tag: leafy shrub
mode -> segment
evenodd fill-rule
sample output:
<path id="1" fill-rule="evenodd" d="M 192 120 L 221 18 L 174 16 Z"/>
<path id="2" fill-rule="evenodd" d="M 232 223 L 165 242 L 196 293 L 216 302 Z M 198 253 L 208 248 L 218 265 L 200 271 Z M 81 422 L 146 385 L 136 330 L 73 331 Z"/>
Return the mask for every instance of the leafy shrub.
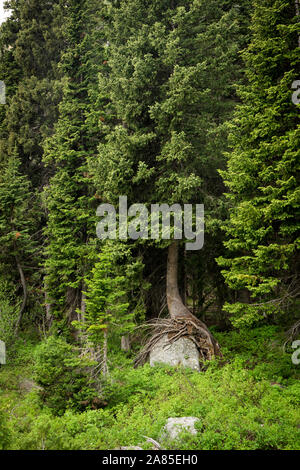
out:
<path id="1" fill-rule="evenodd" d="M 25 449 L 73 450 L 78 449 L 111 449 L 126 445 L 141 445 L 145 449 L 150 447 L 145 442 L 145 435 L 160 441 L 165 449 L 192 449 L 211 450 L 234 449 L 250 450 L 259 449 L 300 449 L 300 415 L 298 407 L 300 392 L 300 388 L 298 383 L 283 388 L 272 386 L 268 380 L 256 381 L 249 370 L 244 369 L 242 361 L 237 358 L 231 363 L 221 367 L 217 362 L 204 373 L 199 373 L 183 369 L 160 366 L 151 368 L 148 364 L 134 371 L 131 367 L 117 371 L 111 376 L 110 393 L 110 405 L 105 409 L 80 413 L 69 410 L 62 416 L 54 417 L 49 414 L 46 409 L 36 417 L 32 416 L 26 426 L 27 431 L 22 427 L 18 430 L 16 438 L 18 448 Z M 198 435 L 183 434 L 177 442 L 162 441 L 161 430 L 169 417 L 195 416 L 199 418 Z M 20 426 L 21 419 L 15 426 Z"/>
<path id="2" fill-rule="evenodd" d="M 146 435 L 159 441 L 165 449 L 195 449 L 206 450 L 238 449 L 243 450 L 266 449 L 300 449 L 300 383 L 294 376 L 300 368 L 294 365 L 287 369 L 287 376 L 283 383 L 275 383 L 278 371 L 283 369 L 287 359 L 281 348 L 281 337 L 276 329 L 264 328 L 255 329 L 247 336 L 245 332 L 238 335 L 235 331 L 222 335 L 225 355 L 224 359 L 210 362 L 205 372 L 198 373 L 188 369 L 159 366 L 152 368 L 148 365 L 134 370 L 129 359 L 120 360 L 120 353 L 112 358 L 111 375 L 106 379 L 105 394 L 109 403 L 106 409 L 90 410 L 79 413 L 75 404 L 62 415 L 62 408 L 56 417 L 45 405 L 41 411 L 33 393 L 24 396 L 16 408 L 16 402 L 11 404 L 12 447 L 16 449 L 33 450 L 86 450 L 113 449 L 121 446 L 140 445 L 146 450 L 152 446 L 144 441 Z M 198 433 L 195 437 L 184 432 L 177 442 L 162 441 L 161 431 L 168 417 L 194 416 L 199 418 Z M 67 357 L 70 344 L 66 350 L 65 341 L 53 338 L 51 348 L 61 351 L 56 359 L 62 365 L 62 356 Z"/>
<path id="3" fill-rule="evenodd" d="M 10 437 L 11 437 L 7 421 L 4 414 L 2 410 L 0 410 L 0 450 L 4 450 L 8 449 L 10 442 Z"/>
<path id="4" fill-rule="evenodd" d="M 257 379 L 266 378 L 273 381 L 285 383 L 289 379 L 294 378 L 298 378 L 299 370 L 291 361 L 291 356 L 292 352 L 288 352 L 282 347 L 286 338 L 282 333 L 280 327 L 269 325 L 251 329 L 234 330 L 230 332 L 222 333 L 216 333 L 217 338 L 222 347 L 222 351 L 226 360 L 232 360 L 232 358 L 237 356 L 244 362 L 244 367 L 252 371 L 253 376 Z"/>
<path id="5" fill-rule="evenodd" d="M 13 300 L 15 296 L 12 288 L 10 284 L 2 279 L 0 279 L 0 339 L 8 344 L 11 343 L 14 336 L 14 331 L 17 320 L 21 302 L 17 302 Z"/>

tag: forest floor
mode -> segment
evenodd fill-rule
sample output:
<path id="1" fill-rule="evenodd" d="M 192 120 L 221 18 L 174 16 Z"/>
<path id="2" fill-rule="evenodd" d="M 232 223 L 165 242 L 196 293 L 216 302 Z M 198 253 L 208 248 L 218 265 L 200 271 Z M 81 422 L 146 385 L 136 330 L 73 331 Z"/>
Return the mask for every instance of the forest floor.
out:
<path id="1" fill-rule="evenodd" d="M 228 449 L 271 449 L 300 449 L 300 388 L 299 375 L 300 367 L 291 362 L 291 351 L 283 351 L 284 336 L 281 328 L 274 326 L 265 326 L 249 331 L 232 331 L 224 333 L 214 333 L 221 346 L 224 357 L 206 364 L 205 371 L 199 373 L 188 369 L 159 366 L 152 368 L 148 365 L 133 369 L 133 358 L 116 350 L 110 352 L 110 373 L 105 385 L 105 398 L 109 405 L 102 409 L 79 411 L 68 409 L 61 415 L 55 416 L 50 408 L 42 406 L 38 389 L 35 385 L 34 366 L 34 352 L 39 342 L 33 333 L 23 333 L 10 354 L 8 364 L 0 369 L 0 411 L 6 415 L 5 424 L 6 448 L 28 450 L 83 450 L 114 449 L 123 446 L 140 446 L 145 449 L 151 449 L 151 444 L 146 442 L 144 435 L 154 439 L 160 443 L 164 449 L 200 449 L 205 450 Z M 193 416 L 199 418 L 197 435 L 182 434 L 177 442 L 162 442 L 161 431 L 168 417 Z M 0 419 L 0 442 L 1 438 L 1 423 Z"/>

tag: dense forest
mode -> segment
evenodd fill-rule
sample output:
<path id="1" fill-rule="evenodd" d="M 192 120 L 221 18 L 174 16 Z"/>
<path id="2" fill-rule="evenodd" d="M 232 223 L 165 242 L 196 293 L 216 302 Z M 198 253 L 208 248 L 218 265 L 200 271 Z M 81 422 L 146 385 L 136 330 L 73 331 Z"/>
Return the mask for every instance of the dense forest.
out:
<path id="1" fill-rule="evenodd" d="M 100 450 L 134 446 L 147 449 L 250 450 L 300 449 L 300 301 L 299 263 L 300 65 L 300 2 L 296 0 L 11 0 L 4 2 L 11 15 L 0 25 L 0 79 L 5 85 L 5 101 L 0 106 L 0 338 L 6 347 L 6 359 L 0 367 L 0 450 Z M 179 339 L 191 342 L 199 356 L 199 370 L 167 363 L 149 364 L 149 356 L 165 336 L 174 345 Z M 183 430 L 175 440 L 161 433 L 168 418 L 197 417 L 196 432 Z M 170 207 L 170 233 L 166 233 L 162 208 Z M 176 214 L 184 212 L 185 233 L 179 232 Z M 202 229 L 197 231 L 198 216 L 195 207 L 202 208 Z M 201 232 L 201 247 L 193 245 L 194 236 Z M 104 217 L 112 207 L 116 209 L 113 221 Z M 129 220 L 122 220 L 125 202 Z"/>

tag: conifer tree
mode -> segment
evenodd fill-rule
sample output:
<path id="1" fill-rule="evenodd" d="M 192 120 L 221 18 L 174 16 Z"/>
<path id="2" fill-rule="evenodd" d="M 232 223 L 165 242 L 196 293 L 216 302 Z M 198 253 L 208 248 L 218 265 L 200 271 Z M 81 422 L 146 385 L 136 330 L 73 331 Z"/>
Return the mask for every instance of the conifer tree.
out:
<path id="1" fill-rule="evenodd" d="M 111 19 L 108 30 L 107 56 L 100 75 L 100 99 L 103 113 L 100 119 L 101 129 L 106 136 L 99 146 L 99 160 L 90 162 L 98 192 L 104 199 L 116 205 L 120 195 L 128 195 L 128 204 L 137 202 L 154 203 L 204 203 L 208 212 L 216 208 L 216 198 L 222 194 L 222 184 L 216 169 L 222 167 L 225 135 L 223 123 L 231 114 L 234 104 L 233 80 L 240 77 L 238 55 L 239 47 L 238 34 L 240 26 L 238 8 L 229 2 L 177 1 L 144 2 L 137 0 L 118 2 L 108 13 Z M 177 282 L 178 243 L 171 245 L 169 268 L 174 265 L 174 270 L 170 278 L 178 301 L 180 315 L 190 314 L 179 297 Z M 170 315 L 177 315 L 169 304 Z M 167 243 L 161 243 L 160 248 L 166 247 Z"/>
<path id="2" fill-rule="evenodd" d="M 34 0 L 13 0 L 7 3 L 12 12 L 11 16 L 2 26 L 2 48 L 4 56 L 11 62 L 8 83 L 8 94 L 9 100 L 5 110 L 5 116 L 0 137 L 0 151 L 2 160 L 7 160 L 17 149 L 23 170 L 27 174 L 34 186 L 40 188 L 47 178 L 44 171 L 42 161 L 42 142 L 45 137 L 50 135 L 57 117 L 57 104 L 60 99 L 59 78 L 57 64 L 65 44 L 63 39 L 64 9 L 62 0 L 56 0 L 50 3 L 45 0 L 40 1 Z M 11 91 L 11 81 L 15 75 L 14 86 Z"/>
<path id="3" fill-rule="evenodd" d="M 287 311 L 299 295 L 299 280 L 297 273 L 299 266 L 299 169 L 300 144 L 299 106 L 292 102 L 292 83 L 299 78 L 300 60 L 298 37 L 300 24 L 294 2 L 264 0 L 256 1 L 252 24 L 252 41 L 244 55 L 248 84 L 239 90 L 242 102 L 231 125 L 231 138 L 232 152 L 228 154 L 228 168 L 222 174 L 230 191 L 228 195 L 231 206 L 231 214 L 226 230 L 228 238 L 225 245 L 230 255 L 219 259 L 228 286 L 239 292 L 236 302 L 226 305 L 226 311 L 232 315 L 232 322 L 238 326 L 248 326 L 260 321 L 268 316 Z"/>
<path id="4" fill-rule="evenodd" d="M 96 239 L 94 196 L 95 191 L 91 185 L 87 169 L 87 157 L 95 152 L 96 135 L 99 129 L 93 129 L 90 123 L 90 96 L 97 78 L 97 68 L 94 61 L 95 49 L 98 45 L 94 40 L 95 30 L 101 38 L 101 27 L 95 29 L 95 22 L 98 22 L 100 7 L 95 7 L 96 3 L 83 0 L 70 0 L 68 5 L 67 42 L 68 46 L 60 65 L 64 75 L 63 99 L 59 106 L 59 118 L 55 128 L 54 135 L 45 142 L 44 162 L 54 167 L 54 175 L 51 179 L 49 187 L 45 188 L 45 197 L 48 214 L 46 233 L 48 240 L 45 265 L 48 294 L 55 314 L 61 319 L 66 317 L 70 322 L 77 319 L 76 311 L 85 309 L 83 292 L 84 288 L 84 277 L 91 269 L 94 251 L 92 239 Z M 89 33 L 91 25 L 93 25 L 91 34 Z"/>
<path id="5" fill-rule="evenodd" d="M 34 209 L 36 213 L 35 223 L 28 226 L 33 231 L 27 233 L 28 237 L 36 243 L 43 244 L 42 229 L 43 219 L 39 208 L 41 188 L 48 178 L 46 174 L 41 160 L 42 156 L 42 142 L 45 137 L 50 134 L 56 117 L 56 109 L 60 96 L 58 83 L 59 79 L 56 66 L 60 56 L 60 51 L 64 48 L 63 33 L 63 21 L 64 3 L 59 0 L 53 2 L 30 0 L 11 0 L 5 3 L 11 12 L 10 17 L 0 26 L 0 48 L 1 52 L 0 79 L 5 81 L 6 87 L 6 105 L 1 106 L 0 127 L 0 151 L 1 173 L 6 174 L 18 161 L 17 174 L 19 183 L 24 178 L 23 206 Z M 28 305 L 31 299 L 39 311 L 44 299 L 41 294 L 42 280 L 42 274 L 40 264 L 41 260 L 39 256 L 33 254 L 27 245 L 22 245 L 20 237 L 18 244 L 23 246 L 22 257 L 22 263 L 31 268 L 26 268 L 28 294 L 34 291 L 34 296 L 28 295 L 27 305 L 31 307 L 31 311 L 35 311 L 34 304 Z M 15 257 L 11 255 L 0 268 L 2 272 L 8 269 L 8 260 L 12 262 L 9 271 L 14 284 L 20 276 Z M 8 188 L 12 179 L 7 179 Z M 26 184 L 30 186 L 31 190 L 27 190 Z M 22 225 L 22 220 L 17 223 Z"/>
<path id="6" fill-rule="evenodd" d="M 0 78 L 5 84 L 5 100 L 7 104 L 9 99 L 15 92 L 16 88 L 21 76 L 21 69 L 14 56 L 17 35 L 20 28 L 20 12 L 17 2 L 6 2 L 5 6 L 13 8 L 12 9 L 10 16 L 4 21 L 0 27 Z M 6 112 L 6 106 L 0 106 L 0 121 L 1 123 L 0 132 L 3 133 L 2 127 Z M 0 162 L 4 157 L 4 155 L 0 154 Z"/>
<path id="7" fill-rule="evenodd" d="M 142 312 L 136 298 L 134 303 L 131 295 L 140 281 L 140 277 L 143 266 L 140 260 L 132 257 L 129 247 L 121 242 L 117 243 L 109 241 L 102 243 L 101 251 L 95 264 L 92 270 L 85 278 L 86 288 L 86 308 L 81 322 L 73 322 L 73 325 L 82 330 L 85 337 L 85 342 L 93 353 L 100 352 L 101 358 L 97 358 L 102 364 L 102 371 L 105 375 L 108 370 L 108 354 L 109 340 L 112 338 L 119 338 L 132 332 L 137 318 L 141 319 Z"/>
<path id="8" fill-rule="evenodd" d="M 26 266 L 30 258 L 37 257 L 37 245 L 36 241 L 32 235 L 38 225 L 38 218 L 39 212 L 35 206 L 31 193 L 30 183 L 27 177 L 20 173 L 20 163 L 16 155 L 10 158 L 6 166 L 2 168 L 0 175 L 0 241 L 1 245 L 0 264 L 0 279 L 4 279 L 20 287 L 22 294 L 22 302 L 15 328 L 17 333 L 28 299 L 28 288 L 26 279 L 28 270 Z M 17 294 L 20 288 L 16 288 Z"/>

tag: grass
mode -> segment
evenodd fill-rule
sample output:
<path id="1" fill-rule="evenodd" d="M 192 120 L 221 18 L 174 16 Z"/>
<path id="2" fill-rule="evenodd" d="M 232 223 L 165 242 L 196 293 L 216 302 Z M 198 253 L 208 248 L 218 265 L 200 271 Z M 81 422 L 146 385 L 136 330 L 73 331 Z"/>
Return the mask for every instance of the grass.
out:
<path id="1" fill-rule="evenodd" d="M 252 450 L 257 449 L 300 449 L 300 396 L 299 367 L 291 363 L 291 353 L 282 350 L 283 339 L 278 328 L 265 326 L 245 332 L 216 333 L 224 354 L 224 358 L 207 364 L 205 372 L 198 373 L 188 369 L 159 366 L 152 368 L 147 364 L 142 368 L 132 369 L 132 359 L 119 352 L 111 353 L 111 372 L 109 378 L 104 384 L 104 393 L 109 405 L 104 409 L 79 412 L 68 410 L 61 416 L 54 416 L 51 410 L 41 404 L 37 389 L 27 390 L 22 387 L 22 381 L 34 379 L 34 350 L 38 345 L 36 341 L 25 337 L 19 341 L 9 364 L 0 370 L 0 408 L 5 414 L 5 419 L 0 426 L 0 440 L 1 442 L 1 425 L 9 439 L 5 446 L 10 449 L 37 450 L 41 449 L 58 450 L 114 449 L 123 446 L 138 445 L 146 449 L 152 446 L 145 442 L 144 435 L 157 440 L 167 449 L 201 449 L 205 450 L 230 449 Z M 162 441 L 161 431 L 168 417 L 196 416 L 199 420 L 197 436 L 183 434 L 178 442 Z"/>

